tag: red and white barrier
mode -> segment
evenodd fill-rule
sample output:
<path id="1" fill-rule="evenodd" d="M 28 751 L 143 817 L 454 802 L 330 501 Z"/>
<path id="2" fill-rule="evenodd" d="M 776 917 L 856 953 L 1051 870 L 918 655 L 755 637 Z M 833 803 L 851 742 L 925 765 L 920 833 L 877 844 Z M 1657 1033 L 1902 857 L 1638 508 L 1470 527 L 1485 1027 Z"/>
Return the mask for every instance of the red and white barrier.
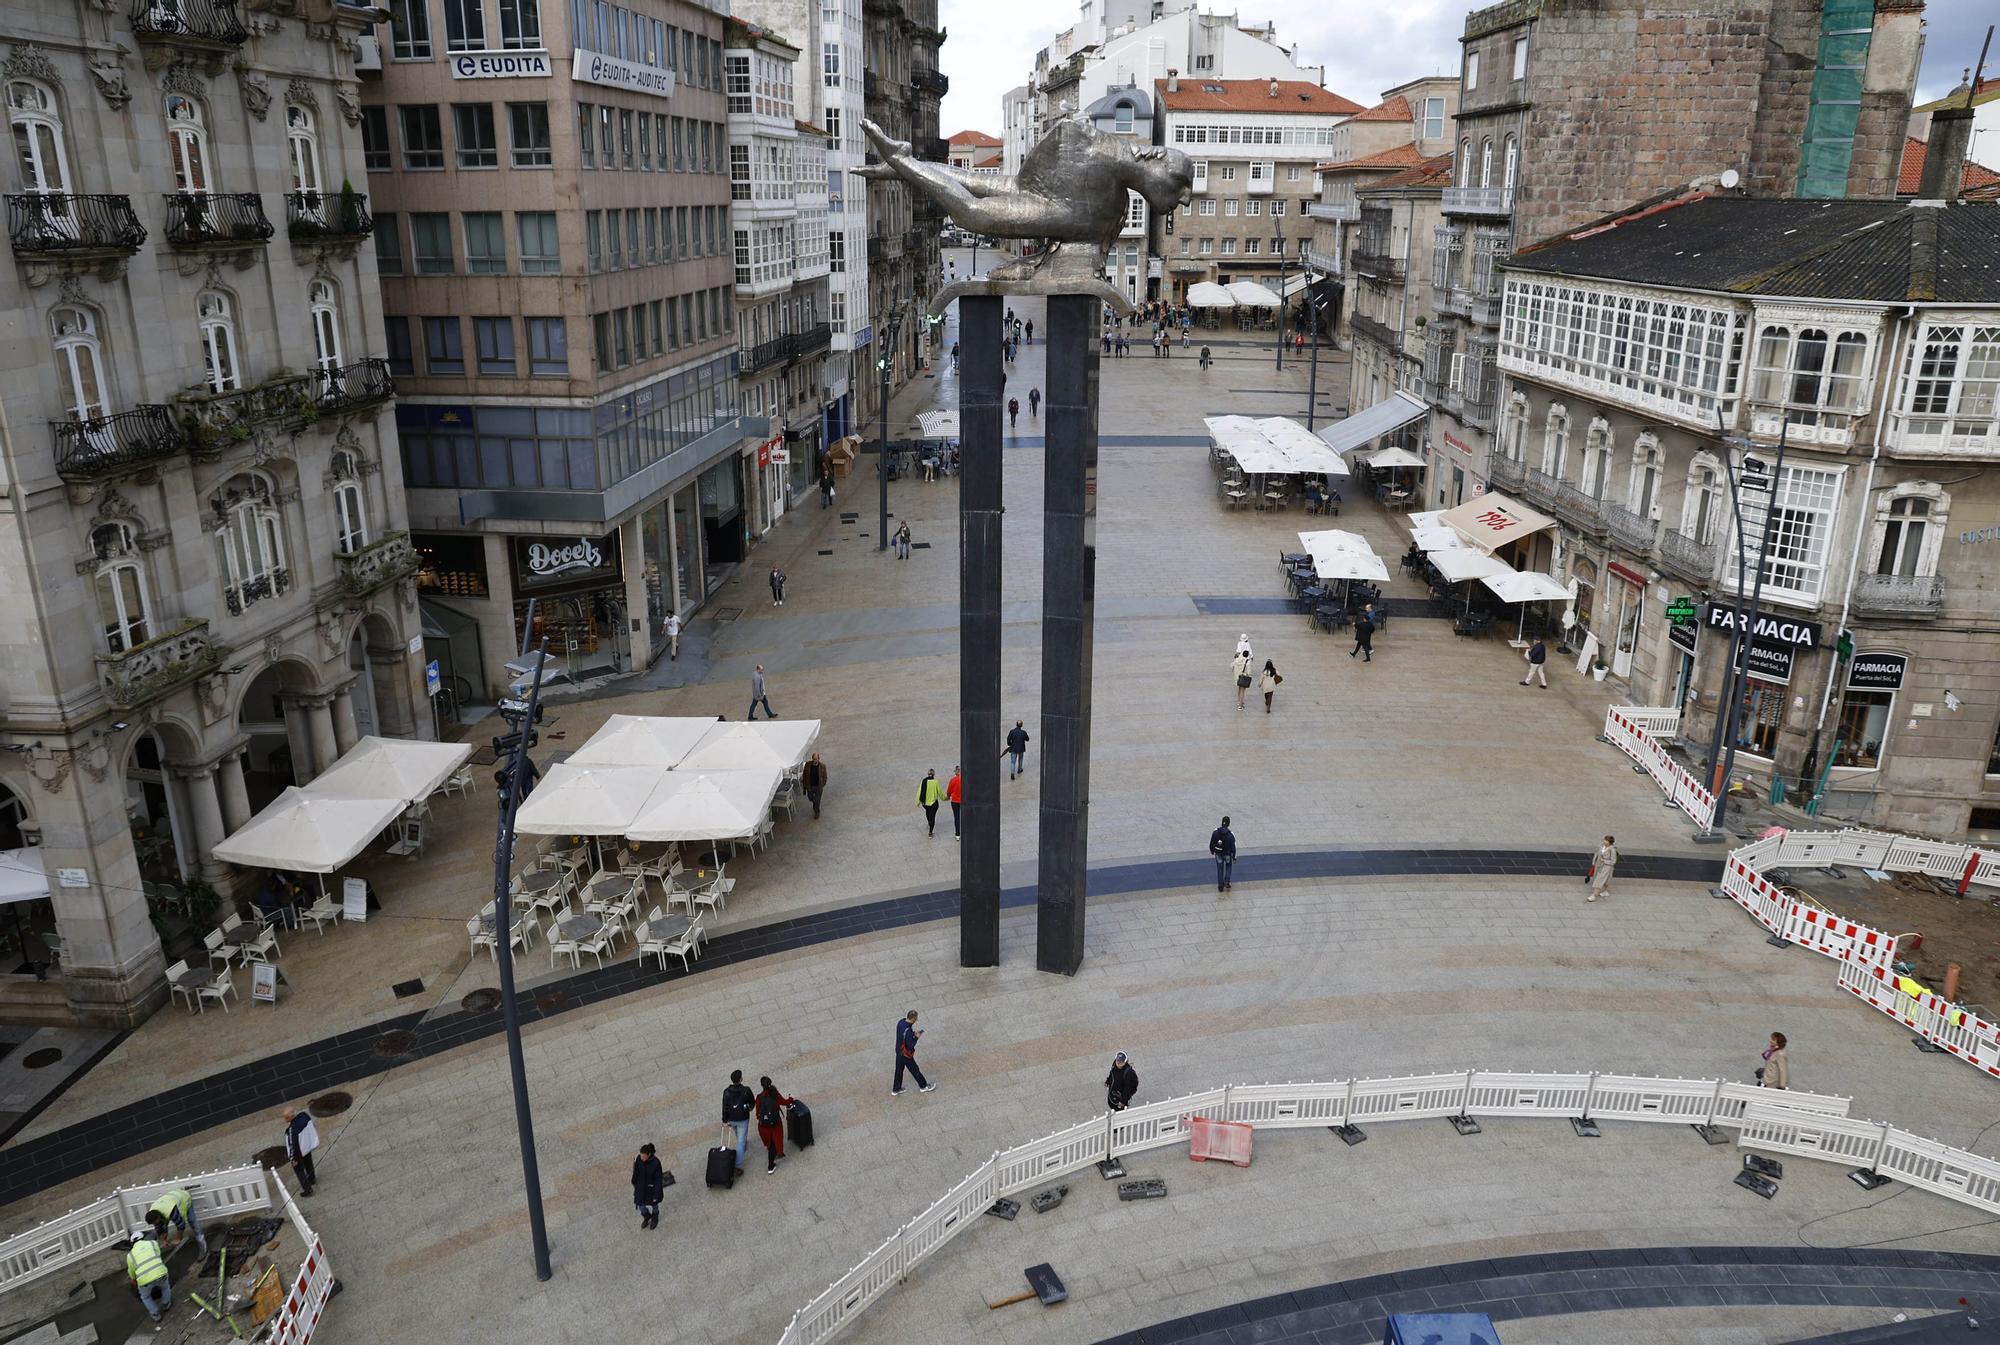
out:
<path id="1" fill-rule="evenodd" d="M 1678 732 L 1680 712 L 1662 707 L 1608 707 L 1603 736 L 1644 769 L 1668 800 L 1696 822 L 1706 827 L 1713 820 L 1714 793 L 1671 757 L 1664 744 Z"/>

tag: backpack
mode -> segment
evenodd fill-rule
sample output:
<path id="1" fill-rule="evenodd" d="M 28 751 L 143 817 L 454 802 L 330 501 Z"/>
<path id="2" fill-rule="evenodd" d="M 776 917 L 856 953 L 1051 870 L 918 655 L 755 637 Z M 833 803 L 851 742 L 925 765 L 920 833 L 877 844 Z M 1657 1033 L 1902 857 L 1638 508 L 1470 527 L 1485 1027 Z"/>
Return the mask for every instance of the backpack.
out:
<path id="1" fill-rule="evenodd" d="M 758 1123 L 762 1126 L 775 1126 L 780 1124 L 782 1119 L 778 1100 L 774 1092 L 767 1091 L 759 1095 L 757 1106 Z"/>

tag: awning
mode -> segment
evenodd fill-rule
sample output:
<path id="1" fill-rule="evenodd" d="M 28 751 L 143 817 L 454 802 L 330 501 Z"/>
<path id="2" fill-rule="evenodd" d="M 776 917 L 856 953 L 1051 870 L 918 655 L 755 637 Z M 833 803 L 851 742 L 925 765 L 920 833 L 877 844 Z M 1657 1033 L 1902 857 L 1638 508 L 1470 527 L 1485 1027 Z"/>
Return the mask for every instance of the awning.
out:
<path id="1" fill-rule="evenodd" d="M 1510 604 L 1544 601 L 1568 601 L 1572 596 L 1569 586 L 1555 580 L 1552 576 L 1542 572 L 1509 570 L 1502 574 L 1482 577 L 1482 582 L 1503 601 Z"/>
<path id="2" fill-rule="evenodd" d="M 1346 476 L 1349 470 L 1345 462 L 1316 435 L 1294 421 L 1281 417 L 1267 417 L 1255 421 L 1257 428 L 1272 445 L 1284 453 L 1293 464 L 1292 471 Z"/>
<path id="3" fill-rule="evenodd" d="M 1282 303 L 1279 296 L 1267 287 L 1255 281 L 1242 280 L 1233 282 L 1225 288 L 1238 304 L 1251 307 L 1276 308 Z"/>
<path id="4" fill-rule="evenodd" d="M 1447 526 L 1440 522 L 1444 511 L 1412 511 L 1406 515 L 1408 526 L 1413 530 L 1419 528 L 1435 528 Z"/>
<path id="5" fill-rule="evenodd" d="M 800 767 L 820 733 L 821 721 L 813 720 L 712 723 L 707 734 L 677 767 L 680 771 L 723 772 L 745 770 L 777 770 L 784 773 Z"/>
<path id="6" fill-rule="evenodd" d="M 1444 512 L 1441 520 L 1456 531 L 1472 545 L 1489 553 L 1510 542 L 1554 526 L 1554 520 L 1498 492 L 1489 491 L 1472 500 Z"/>
<path id="7" fill-rule="evenodd" d="M 39 857 L 40 851 L 34 847 L 0 851 L 0 905 L 41 899 L 49 895 L 48 878 Z"/>
<path id="8" fill-rule="evenodd" d="M 1200 308 L 1232 308 L 1238 303 L 1229 290 L 1213 282 L 1201 281 L 1189 286 L 1186 302 L 1189 307 Z"/>
<path id="9" fill-rule="evenodd" d="M 960 437 L 960 412 L 956 410 L 930 410 L 918 413 L 917 420 L 924 437 L 954 439 Z"/>
<path id="10" fill-rule="evenodd" d="M 1413 468 L 1423 468 L 1428 464 L 1422 456 L 1400 446 L 1392 446 L 1365 456 L 1366 460 L 1372 467 L 1383 470 Z"/>
<path id="11" fill-rule="evenodd" d="M 1425 415 L 1428 409 L 1423 401 L 1406 392 L 1398 391 L 1385 400 L 1318 431 L 1319 436 L 1337 452 L 1344 453 L 1368 443 Z"/>
<path id="12" fill-rule="evenodd" d="M 516 813 L 516 832 L 527 835 L 621 836 L 652 800 L 668 773 L 654 766 L 574 765 L 567 762 L 551 766 Z"/>
<path id="13" fill-rule="evenodd" d="M 1442 578 L 1451 583 L 1511 573 L 1509 568 L 1482 551 L 1469 547 L 1452 547 L 1429 553 L 1429 559 Z"/>
<path id="14" fill-rule="evenodd" d="M 293 786 L 211 852 L 214 858 L 246 867 L 325 873 L 335 872 L 356 857 L 402 813 L 406 804 L 398 798 L 357 798 L 316 795 Z"/>
<path id="15" fill-rule="evenodd" d="M 1278 291 L 1288 300 L 1315 281 L 1315 277 L 1309 272 L 1299 272 L 1285 276 Z"/>
<path id="16" fill-rule="evenodd" d="M 725 770 L 705 773 L 678 771 L 670 773 L 655 798 L 625 832 L 629 839 L 640 842 L 707 841 L 745 838 L 754 834 L 767 814 L 781 778 L 779 770 Z"/>
<path id="17" fill-rule="evenodd" d="M 444 743 L 365 736 L 325 772 L 311 780 L 307 793 L 331 797 L 400 799 L 406 806 L 426 799 L 470 757 L 473 749 L 469 743 Z"/>
<path id="18" fill-rule="evenodd" d="M 567 765 L 628 765 L 669 769 L 679 764 L 718 722 L 709 717 L 667 717 L 614 714 L 587 742 L 567 759 Z"/>

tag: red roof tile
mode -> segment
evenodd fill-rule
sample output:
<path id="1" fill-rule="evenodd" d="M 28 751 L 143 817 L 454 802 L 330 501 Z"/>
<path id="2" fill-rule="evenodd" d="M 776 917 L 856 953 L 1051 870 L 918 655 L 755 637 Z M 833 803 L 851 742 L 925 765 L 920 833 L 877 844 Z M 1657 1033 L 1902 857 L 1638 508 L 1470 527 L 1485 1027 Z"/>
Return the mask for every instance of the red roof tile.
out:
<path id="1" fill-rule="evenodd" d="M 1905 141 L 1899 172 L 1897 192 L 1899 196 L 1915 196 L 1920 189 L 1927 143 L 1909 136 Z M 2000 185 L 2000 173 L 1968 160 L 1964 166 L 1960 190 Z"/>
<path id="2" fill-rule="evenodd" d="M 1418 166 L 1363 186 L 1359 190 L 1369 191 L 1386 188 L 1450 186 L 1454 157 L 1450 152 L 1434 157 L 1422 160 Z"/>
<path id="3" fill-rule="evenodd" d="M 1351 120 L 1358 122 L 1410 122 L 1413 117 L 1411 106 L 1404 96 L 1396 95 L 1371 108 L 1366 109 L 1354 115 Z"/>
<path id="4" fill-rule="evenodd" d="M 1278 97 L 1270 96 L 1272 80 L 1207 80 L 1181 75 L 1178 91 L 1169 91 L 1164 80 L 1155 81 L 1157 97 L 1163 107 L 1173 112 L 1256 112 L 1317 113 L 1333 115 L 1351 115 L 1363 110 L 1359 104 L 1304 80 L 1277 80 Z"/>
<path id="5" fill-rule="evenodd" d="M 948 137 L 950 145 L 973 146 L 998 147 L 1003 146 L 1004 142 L 999 138 L 974 130 L 965 130 Z"/>
<path id="6" fill-rule="evenodd" d="M 1315 165 L 1318 172 L 1336 172 L 1353 169 L 1366 169 L 1379 170 L 1388 169 L 1403 170 L 1421 165 L 1426 161 L 1414 143 L 1403 143 L 1361 158 Z"/>

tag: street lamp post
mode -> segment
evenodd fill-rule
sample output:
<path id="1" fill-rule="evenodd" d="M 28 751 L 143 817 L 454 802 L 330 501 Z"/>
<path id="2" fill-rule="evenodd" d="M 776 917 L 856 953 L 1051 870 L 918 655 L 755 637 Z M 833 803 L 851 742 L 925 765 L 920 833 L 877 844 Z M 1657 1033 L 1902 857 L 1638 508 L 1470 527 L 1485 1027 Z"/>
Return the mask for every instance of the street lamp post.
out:
<path id="1" fill-rule="evenodd" d="M 1285 324 L 1286 310 L 1284 294 L 1284 286 L 1287 258 L 1284 246 L 1285 240 L 1281 228 L 1274 241 L 1279 254 L 1280 270 L 1279 275 L 1276 367 L 1281 373 L 1283 366 L 1282 360 L 1285 341 Z"/>
<path id="2" fill-rule="evenodd" d="M 899 309 L 892 309 L 887 316 L 887 329 L 877 361 L 880 378 L 880 404 L 879 409 L 880 439 L 878 459 L 879 512 L 878 551 L 886 551 L 888 544 L 889 520 L 889 413 L 891 390 L 891 370 L 903 315 Z"/>
<path id="3" fill-rule="evenodd" d="M 1311 353 L 1307 417 L 1307 431 L 1312 432 L 1315 423 L 1318 352 L 1318 301 L 1313 291 L 1312 282 L 1308 281 L 1303 290 L 1306 301 L 1306 309 L 1310 322 Z"/>

